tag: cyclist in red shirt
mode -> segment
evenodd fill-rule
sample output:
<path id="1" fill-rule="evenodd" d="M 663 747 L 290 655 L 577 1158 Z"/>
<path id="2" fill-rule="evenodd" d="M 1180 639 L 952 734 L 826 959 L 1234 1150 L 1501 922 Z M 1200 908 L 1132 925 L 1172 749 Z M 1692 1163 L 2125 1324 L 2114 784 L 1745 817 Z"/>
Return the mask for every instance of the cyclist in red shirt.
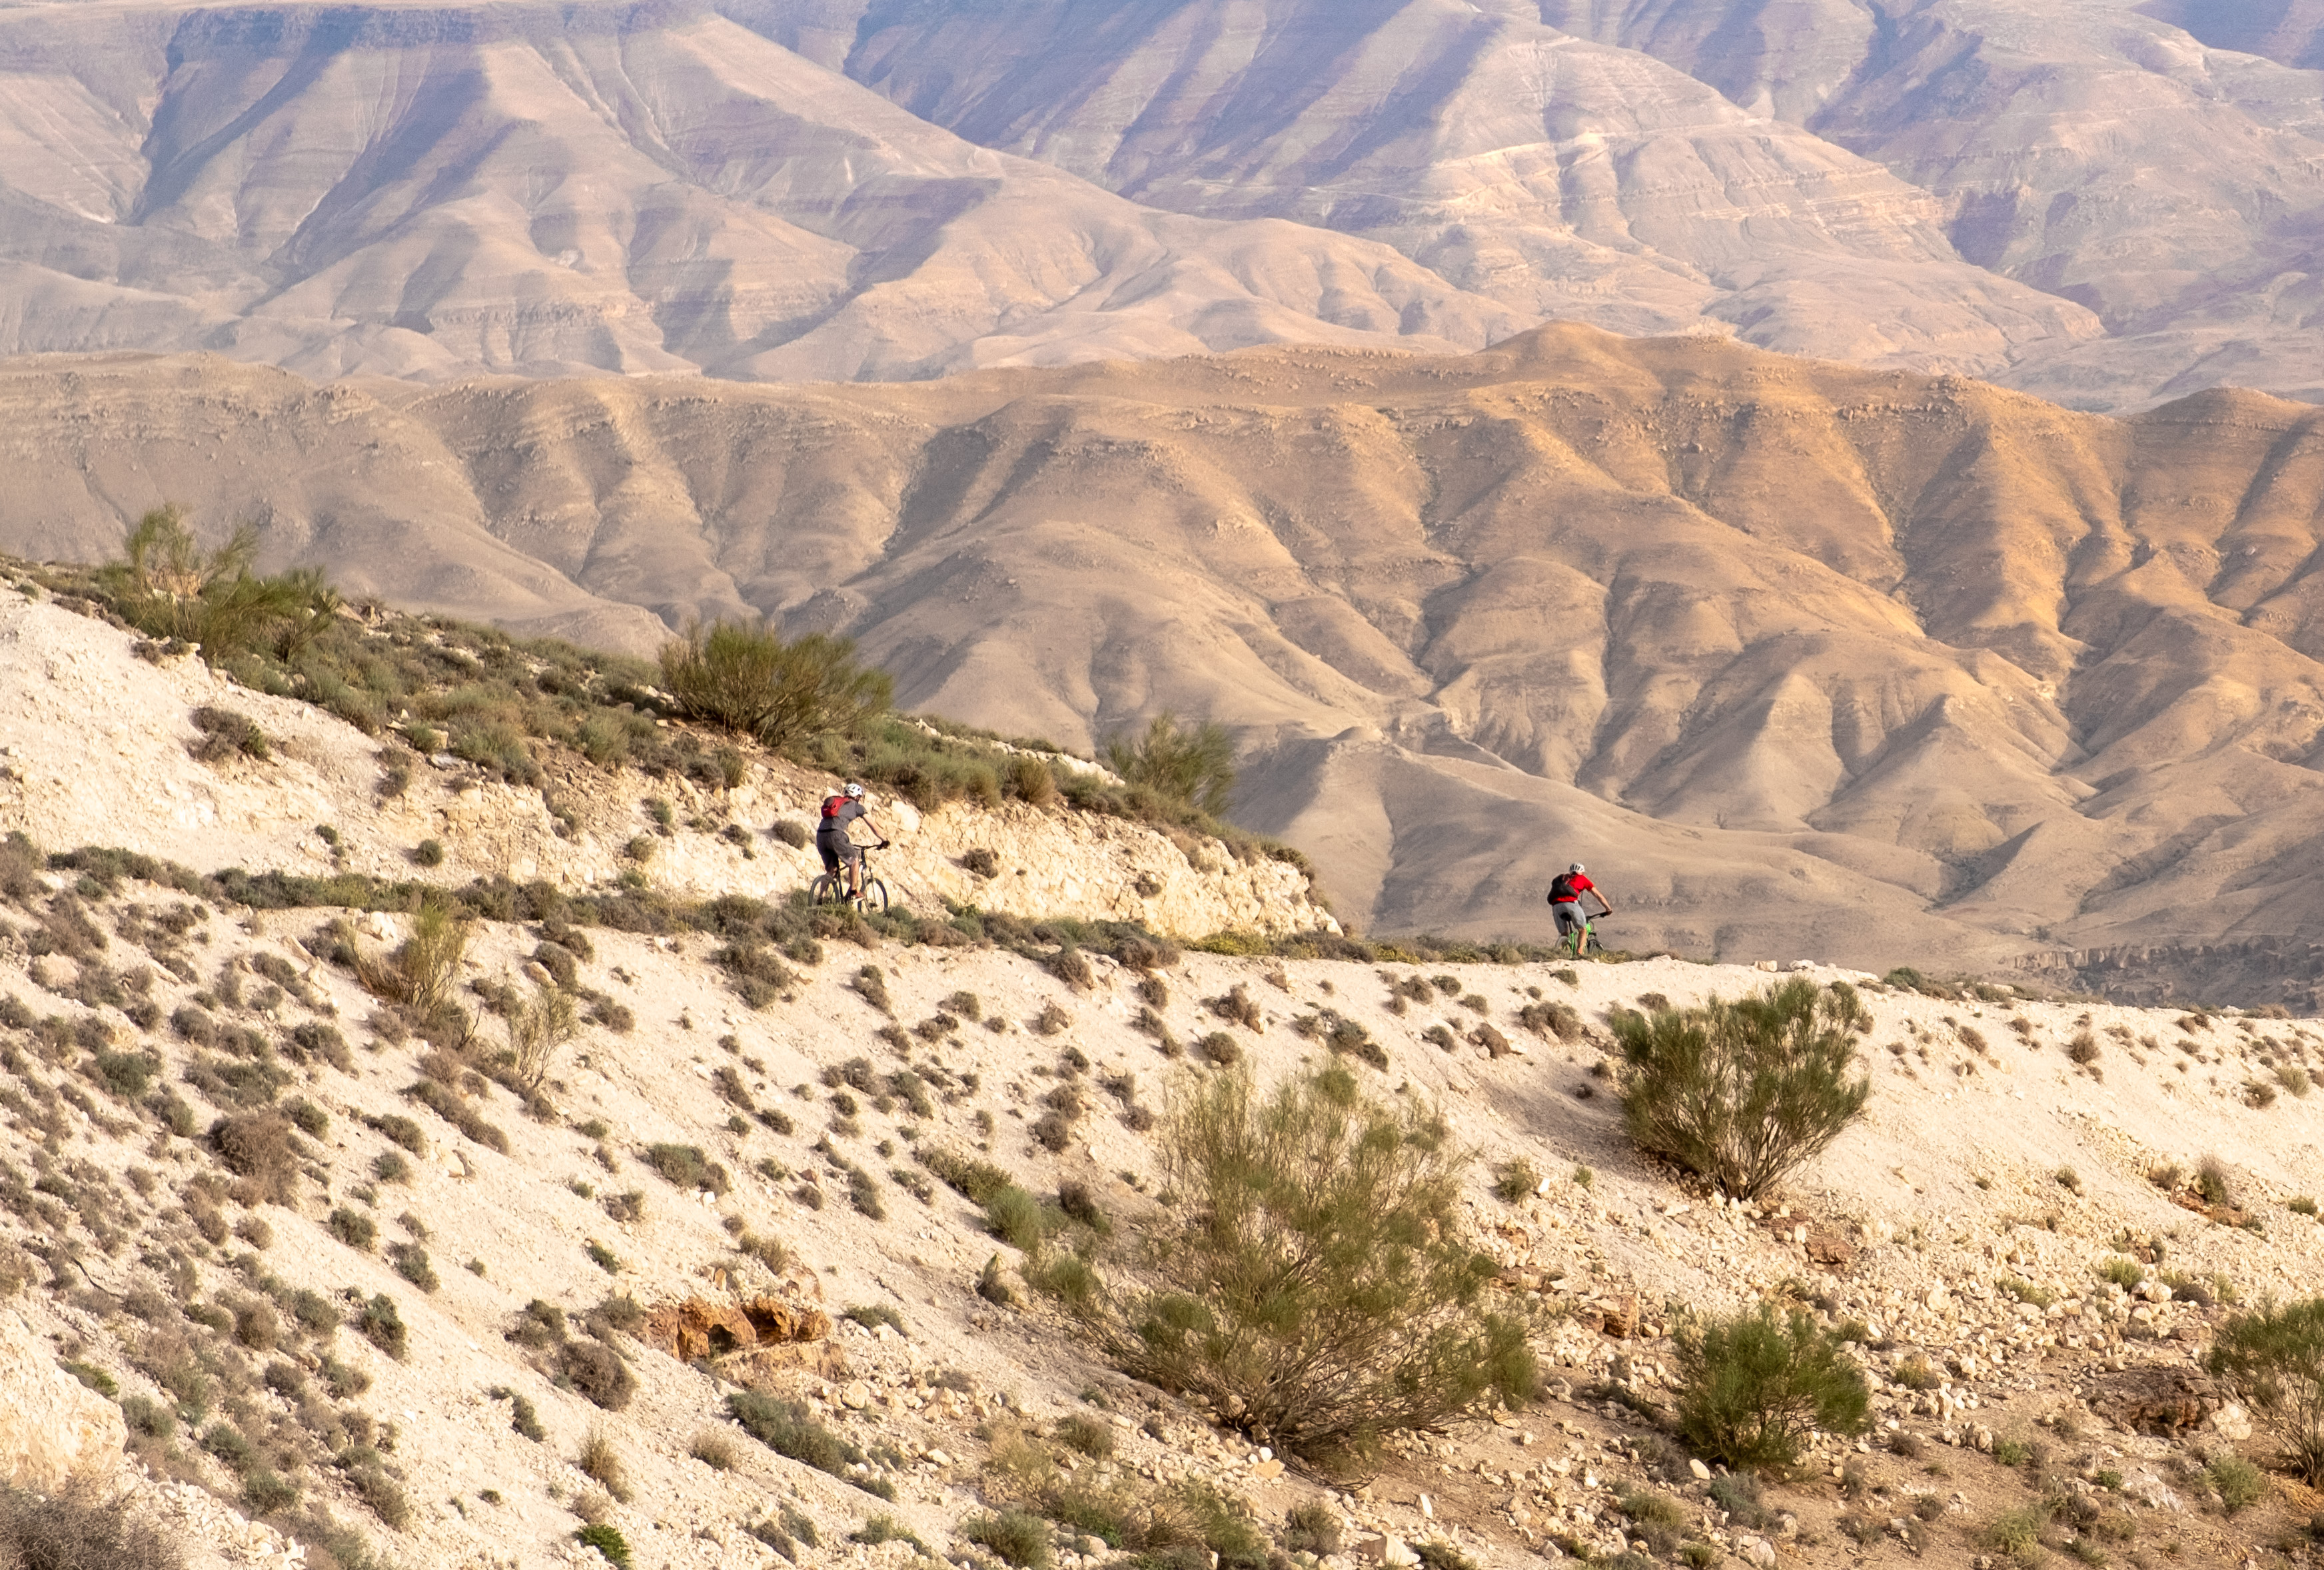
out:
<path id="1" fill-rule="evenodd" d="M 1601 916 L 1612 914 L 1612 908 L 1602 889 L 1589 877 L 1582 864 L 1576 862 L 1552 881 L 1547 897 L 1561 939 L 1583 927 L 1589 919 L 1580 903 L 1585 895 L 1593 898 L 1602 908 L 1595 914 Z"/>

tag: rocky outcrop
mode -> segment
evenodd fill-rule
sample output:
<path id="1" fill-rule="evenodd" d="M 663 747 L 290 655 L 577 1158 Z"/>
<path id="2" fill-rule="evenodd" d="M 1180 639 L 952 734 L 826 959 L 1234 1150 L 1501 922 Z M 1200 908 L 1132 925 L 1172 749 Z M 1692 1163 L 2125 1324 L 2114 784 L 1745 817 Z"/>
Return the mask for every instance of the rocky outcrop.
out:
<path id="1" fill-rule="evenodd" d="M 14 1312 L 0 1310 L 0 1483 L 44 1493 L 55 1492 L 78 1477 L 108 1473 L 122 1456 L 127 1436 L 120 1409 L 58 1366 L 53 1352 Z"/>
<path id="2" fill-rule="evenodd" d="M 738 1300 L 720 1302 L 696 1296 L 660 1307 L 650 1314 L 640 1339 L 683 1362 L 724 1355 L 757 1347 L 818 1341 L 829 1336 L 832 1321 L 822 1309 L 777 1296 L 762 1294 Z"/>

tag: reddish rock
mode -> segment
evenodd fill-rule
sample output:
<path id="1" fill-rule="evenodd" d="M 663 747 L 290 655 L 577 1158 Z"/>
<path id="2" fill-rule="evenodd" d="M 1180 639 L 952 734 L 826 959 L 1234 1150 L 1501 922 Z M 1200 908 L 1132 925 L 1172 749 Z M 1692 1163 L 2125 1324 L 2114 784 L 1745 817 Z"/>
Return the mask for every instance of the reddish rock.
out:
<path id="1" fill-rule="evenodd" d="M 715 1301 L 697 1296 L 659 1307 L 650 1314 L 640 1339 L 685 1363 L 770 1346 L 821 1340 L 830 1333 L 830 1320 L 823 1311 L 775 1296 L 761 1295 L 739 1301 Z"/>

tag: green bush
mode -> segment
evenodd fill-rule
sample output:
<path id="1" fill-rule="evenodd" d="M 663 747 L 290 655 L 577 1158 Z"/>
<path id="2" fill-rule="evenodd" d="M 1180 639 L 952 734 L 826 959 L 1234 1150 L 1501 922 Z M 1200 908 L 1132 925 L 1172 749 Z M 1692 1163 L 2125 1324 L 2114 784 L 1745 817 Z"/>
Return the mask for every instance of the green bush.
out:
<path id="1" fill-rule="evenodd" d="M 989 1162 L 964 1157 L 944 1148 L 921 1146 L 915 1151 L 915 1158 L 953 1189 L 980 1207 L 985 1206 L 1001 1190 L 1013 1182 L 1006 1171 Z"/>
<path id="2" fill-rule="evenodd" d="M 710 1161 L 698 1146 L 664 1143 L 648 1146 L 646 1162 L 671 1184 L 688 1190 L 706 1190 L 724 1196 L 731 1187 L 731 1178 L 723 1165 Z"/>
<path id="3" fill-rule="evenodd" d="M 1856 1025 L 1863 1015 L 1858 995 L 1844 983 L 1824 989 L 1801 978 L 1730 1004 L 1714 1000 L 1700 1009 L 1616 1015 L 1611 1024 L 1629 1071 L 1623 1097 L 1627 1131 L 1641 1150 L 1667 1158 L 1733 1198 L 1757 1198 L 1796 1166 L 1823 1151 L 1862 1111 L 1870 1093 L 1869 1077 L 1854 1079 Z"/>
<path id="4" fill-rule="evenodd" d="M 2050 1521 L 2049 1512 L 2038 1505 L 2029 1505 L 2005 1512 L 1988 1524 L 1978 1536 L 1984 1546 L 2018 1564 L 2027 1565 L 2038 1563 L 2042 1556 L 2041 1538 Z"/>
<path id="5" fill-rule="evenodd" d="M 1494 1185 L 1494 1193 L 1502 1200 L 1513 1204 L 1533 1196 L 1542 1182 L 1540 1175 L 1530 1162 L 1521 1157 L 1504 1163 L 1499 1170 Z"/>
<path id="6" fill-rule="evenodd" d="M 374 1295 L 358 1314 L 358 1328 L 364 1336 L 382 1351 L 399 1362 L 405 1358 L 409 1335 L 393 1300 L 384 1293 Z"/>
<path id="7" fill-rule="evenodd" d="M 205 550 L 196 538 L 180 508 L 171 502 L 146 512 L 125 537 L 124 557 L 102 570 L 99 579 L 112 590 L 124 617 L 151 637 L 198 645 L 210 663 L 265 645 L 280 658 L 292 659 L 336 620 L 341 601 L 318 571 L 307 570 L 268 578 L 253 574 L 260 540 L 254 526 L 239 524 L 222 545 Z"/>
<path id="8" fill-rule="evenodd" d="M 1261 1099 L 1247 1070 L 1226 1071 L 1188 1089 L 1174 1106 L 1161 1140 L 1166 1178 L 1181 1198 L 1176 1226 L 1155 1241 L 1149 1289 L 1130 1299 L 1109 1331 L 1111 1352 L 1129 1371 L 1164 1387 L 1204 1395 L 1253 1433 L 1325 1464 L 1368 1455 L 1386 1432 L 1440 1423 L 1492 1391 L 1518 1401 L 1532 1396 L 1538 1377 L 1523 1324 L 1487 1310 L 1481 1297 L 1495 1267 L 1464 1238 L 1460 1195 L 1469 1156 L 1452 1146 L 1441 1114 L 1413 1100 L 1397 1108 L 1364 1100 L 1346 1069 L 1330 1062 L 1287 1079 Z"/>
<path id="9" fill-rule="evenodd" d="M 727 1396 L 726 1408 L 747 1432 L 778 1454 L 825 1473 L 882 1498 L 892 1498 L 892 1488 L 884 1480 L 852 1472 L 849 1468 L 865 1459 L 861 1449 L 821 1424 L 803 1403 L 745 1391 Z"/>
<path id="10" fill-rule="evenodd" d="M 2218 1330 L 2209 1360 L 2211 1373 L 2233 1385 L 2244 1400 L 2268 1420 L 2283 1447 L 2290 1468 L 2311 1486 L 2324 1486 L 2324 1296 L 2233 1317 Z"/>
<path id="11" fill-rule="evenodd" d="M 2220 1497 L 2224 1510 L 2231 1517 L 2258 1501 L 2266 1492 L 2265 1479 L 2259 1468 L 2242 1457 L 2230 1454 L 2214 1456 L 2205 1467 L 2205 1475 Z"/>
<path id="12" fill-rule="evenodd" d="M 1685 1325 L 1676 1338 L 1680 1393 L 1676 1409 L 1681 1434 L 1702 1454 L 1738 1466 L 1785 1469 L 1797 1461 L 1809 1437 L 1818 1429 L 1842 1434 L 1860 1433 L 1868 1425 L 1869 1394 L 1865 1379 L 1843 1351 L 1840 1341 L 1797 1309 L 1783 1318 L 1765 1303 L 1752 1312 Z"/>
<path id="13" fill-rule="evenodd" d="M 1109 741 L 1104 754 L 1109 766 L 1128 785 L 1148 789 L 1165 801 L 1221 818 L 1226 814 L 1236 776 L 1232 739 L 1216 722 L 1183 728 L 1175 714 L 1166 712 L 1153 717 L 1142 736 L 1120 735 Z"/>
<path id="14" fill-rule="evenodd" d="M 609 1523 L 593 1523 L 583 1527 L 576 1531 L 576 1539 L 583 1545 L 595 1549 L 608 1562 L 625 1570 L 632 1564 L 631 1551 L 622 1533 Z"/>
<path id="15" fill-rule="evenodd" d="M 1027 1254 L 1038 1254 L 1047 1236 L 1064 1226 L 1064 1214 L 1010 1183 L 991 1193 L 983 1204 L 988 1226 L 994 1235 Z"/>
<path id="16" fill-rule="evenodd" d="M 659 653 L 664 684 L 682 713 L 755 739 L 770 748 L 780 748 L 824 733 L 854 735 L 890 706 L 893 684 L 884 673 L 862 667 L 850 639 L 814 633 L 787 643 L 773 630 L 722 619 L 706 626 L 696 622 Z"/>
<path id="17" fill-rule="evenodd" d="M 995 1515 L 974 1518 L 962 1524 L 959 1535 L 965 1540 L 987 1548 L 1016 1570 L 1045 1570 L 1052 1562 L 1049 1526 L 1039 1518 L 1021 1511 L 1010 1510 Z"/>

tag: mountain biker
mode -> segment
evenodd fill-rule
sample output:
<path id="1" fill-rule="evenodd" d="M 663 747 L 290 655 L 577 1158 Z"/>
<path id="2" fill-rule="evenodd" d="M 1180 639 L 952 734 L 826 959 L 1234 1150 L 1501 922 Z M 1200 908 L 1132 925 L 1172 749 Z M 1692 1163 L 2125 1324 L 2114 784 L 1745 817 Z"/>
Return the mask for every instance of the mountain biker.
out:
<path id="1" fill-rule="evenodd" d="M 1561 939 L 1583 929 L 1591 917 L 1581 908 L 1583 896 L 1592 897 L 1601 907 L 1596 916 L 1610 915 L 1613 910 L 1602 889 L 1587 876 L 1583 863 L 1572 863 L 1567 871 L 1553 879 L 1547 898 Z"/>
<path id="2" fill-rule="evenodd" d="M 888 841 L 869 817 L 862 784 L 849 781 L 842 791 L 824 799 L 815 840 L 827 873 L 836 874 L 845 868 L 851 898 L 862 897 L 864 849 L 851 837 L 848 826 L 860 818 L 872 833 L 881 836 L 875 849 L 886 849 Z"/>

